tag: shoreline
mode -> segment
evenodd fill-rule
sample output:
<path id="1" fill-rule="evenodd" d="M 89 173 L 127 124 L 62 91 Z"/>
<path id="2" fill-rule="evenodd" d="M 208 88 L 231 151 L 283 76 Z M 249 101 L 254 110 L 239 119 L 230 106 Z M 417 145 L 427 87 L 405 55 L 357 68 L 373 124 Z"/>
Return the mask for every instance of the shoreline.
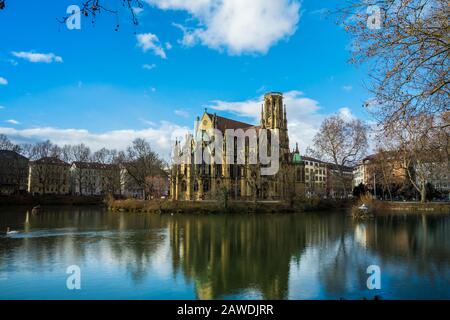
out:
<path id="1" fill-rule="evenodd" d="M 113 212 L 119 212 L 169 214 L 221 214 L 225 213 L 236 214 L 251 214 L 255 213 L 260 214 L 273 214 L 277 213 L 284 214 L 317 211 L 326 211 L 331 209 L 338 210 L 346 210 L 351 207 L 351 202 L 347 201 L 339 201 L 311 199 L 307 201 L 293 203 L 295 205 L 290 205 L 284 202 L 268 201 L 260 201 L 256 202 L 250 201 L 228 201 L 226 205 L 218 201 L 183 201 L 161 200 L 143 200 L 127 199 L 125 200 L 111 200 L 107 202 L 107 209 Z"/>
<path id="2" fill-rule="evenodd" d="M 356 200 L 337 200 L 315 199 L 297 200 L 290 204 L 282 201 L 241 201 L 229 200 L 226 204 L 221 201 L 210 200 L 198 201 L 149 200 L 127 199 L 113 199 L 102 196 L 41 195 L 37 196 L 27 195 L 18 195 L 14 196 L 0 196 L 0 206 L 72 206 L 103 206 L 111 212 L 131 212 L 165 214 L 179 213 L 194 214 L 206 214 L 229 213 L 237 214 L 260 213 L 267 213 L 271 214 L 278 213 L 285 214 L 307 212 L 322 212 L 332 210 L 352 211 L 356 204 Z M 397 201 L 393 202 L 376 200 L 371 203 L 372 211 L 374 215 L 393 214 L 450 214 L 450 202 L 403 202 Z"/>
<path id="3" fill-rule="evenodd" d="M 37 196 L 29 195 L 15 195 L 13 196 L 0 196 L 0 206 L 35 206 L 39 205 L 48 206 L 82 206 L 101 205 L 105 204 L 105 196 L 82 196 L 60 195 L 41 195 Z"/>

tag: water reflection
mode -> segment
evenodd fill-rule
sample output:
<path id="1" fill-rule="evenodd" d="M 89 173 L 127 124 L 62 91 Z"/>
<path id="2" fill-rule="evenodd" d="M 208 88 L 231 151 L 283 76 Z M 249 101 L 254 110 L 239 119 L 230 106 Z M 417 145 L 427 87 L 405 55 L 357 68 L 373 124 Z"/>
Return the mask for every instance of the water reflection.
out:
<path id="1" fill-rule="evenodd" d="M 0 298 L 166 298 L 185 298 L 214 299 L 220 298 L 317 299 L 359 298 L 380 295 L 386 298 L 450 298 L 450 220 L 448 216 L 385 216 L 363 223 L 356 223 L 340 213 L 284 215 L 223 215 L 219 216 L 189 215 L 161 216 L 157 215 L 109 213 L 99 208 L 49 208 L 39 215 L 32 215 L 24 209 L 16 208 L 0 210 L 0 231 L 8 226 L 21 232 L 16 235 L 0 237 L 0 290 Z M 76 297 L 65 289 L 65 268 L 72 264 L 81 265 L 85 281 L 84 289 Z M 382 267 L 382 291 L 370 292 L 366 287 L 366 267 L 376 263 Z M 49 280 L 42 284 L 42 277 Z"/>

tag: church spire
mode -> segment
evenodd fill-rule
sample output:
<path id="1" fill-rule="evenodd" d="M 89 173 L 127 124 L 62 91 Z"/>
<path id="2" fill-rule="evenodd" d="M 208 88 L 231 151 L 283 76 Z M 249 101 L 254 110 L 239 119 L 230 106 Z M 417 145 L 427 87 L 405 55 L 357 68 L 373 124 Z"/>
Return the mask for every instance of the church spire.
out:
<path id="1" fill-rule="evenodd" d="M 263 110 L 264 106 L 265 105 L 261 104 L 261 118 L 260 123 L 261 121 L 261 126 L 263 129 L 265 125 L 264 118 L 264 112 Z"/>

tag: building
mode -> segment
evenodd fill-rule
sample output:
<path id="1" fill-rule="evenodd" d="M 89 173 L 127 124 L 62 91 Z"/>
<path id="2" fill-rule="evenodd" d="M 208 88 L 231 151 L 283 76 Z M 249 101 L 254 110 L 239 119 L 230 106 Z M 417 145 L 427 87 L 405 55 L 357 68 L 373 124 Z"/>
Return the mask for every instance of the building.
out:
<path id="1" fill-rule="evenodd" d="M 362 162 L 358 164 L 353 168 L 353 187 L 357 187 L 362 184 L 364 185 L 367 183 L 368 179 L 366 178 L 365 171 L 365 167 L 363 163 Z"/>
<path id="2" fill-rule="evenodd" d="M 357 186 L 362 183 L 364 185 L 371 187 L 375 184 L 393 184 L 400 185 L 405 183 L 408 178 L 408 174 L 406 169 L 393 152 L 384 152 L 367 156 L 357 165 L 353 168 L 353 185 Z"/>
<path id="3" fill-rule="evenodd" d="M 71 182 L 71 192 L 76 195 L 93 195 L 118 194 L 120 193 L 120 176 L 119 167 L 116 165 L 91 162 L 73 162 L 70 168 Z"/>
<path id="4" fill-rule="evenodd" d="M 124 197 L 130 198 L 143 199 L 145 196 L 144 188 L 139 184 L 136 181 L 129 173 L 125 167 L 121 167 L 120 170 L 120 185 L 121 195 L 126 196 Z"/>
<path id="5" fill-rule="evenodd" d="M 205 110 L 202 116 L 197 118 L 197 124 L 192 135 L 188 136 L 184 145 L 177 141 L 175 145 L 176 156 L 194 159 L 194 149 L 199 148 L 203 151 L 219 138 L 214 136 L 208 137 L 209 143 L 202 141 L 200 146 L 193 138 L 199 136 L 203 137 L 214 129 L 218 131 L 224 136 L 222 160 L 220 164 L 203 159 L 201 163 L 194 164 L 195 160 L 173 165 L 171 169 L 170 180 L 170 195 L 173 200 L 200 200 L 217 199 L 226 195 L 229 199 L 250 200 L 254 199 L 267 200 L 287 200 L 297 196 L 304 196 L 304 166 L 297 148 L 293 153 L 289 149 L 289 141 L 286 110 L 281 93 L 273 92 L 265 95 L 261 112 L 260 125 L 254 125 L 230 119 L 209 113 Z M 255 165 L 249 161 L 250 148 L 260 148 L 260 140 L 256 140 L 257 146 L 250 146 L 250 137 L 244 137 L 244 148 L 238 152 L 245 153 L 245 164 L 237 164 L 237 137 L 227 140 L 226 129 L 236 130 L 241 129 L 246 132 L 256 132 L 258 137 L 261 129 L 271 129 L 278 132 L 279 142 L 279 153 L 278 160 L 279 168 L 275 174 L 267 175 L 262 175 L 260 170 L 264 167 L 258 156 L 258 161 Z M 227 153 L 234 146 L 234 159 L 231 163 L 227 162 Z M 268 139 L 268 149 L 271 150 L 271 135 Z M 212 159 L 216 154 L 211 154 Z"/>
<path id="6" fill-rule="evenodd" d="M 449 163 L 444 162 L 438 163 L 428 164 L 429 172 L 429 177 L 428 181 L 434 188 L 437 191 L 443 195 L 448 199 L 450 199 L 450 167 Z M 416 183 L 420 183 L 418 180 Z"/>
<path id="7" fill-rule="evenodd" d="M 7 150 L 0 150 L 0 194 L 4 194 L 8 195 L 22 193 L 27 192 L 28 176 L 28 167 L 29 159 L 21 155 L 16 152 Z"/>
<path id="8" fill-rule="evenodd" d="M 70 194 L 70 164 L 67 163 L 55 157 L 45 157 L 38 160 L 30 162 L 29 166 L 28 183 L 28 192 L 34 194 Z"/>
<path id="9" fill-rule="evenodd" d="M 353 168 L 346 166 L 338 166 L 334 164 L 328 163 L 327 166 L 327 196 L 336 199 L 345 199 L 351 197 L 353 192 L 353 183 L 352 185 L 353 177 Z"/>
<path id="10" fill-rule="evenodd" d="M 123 166 L 120 170 L 120 185 L 121 195 L 122 195 L 128 198 L 145 199 L 159 198 L 163 197 L 166 198 L 169 193 L 169 180 L 167 170 L 154 170 L 160 173 L 145 177 L 145 183 L 139 183 L 133 175 Z M 135 169 L 130 171 L 133 172 Z"/>
<path id="11" fill-rule="evenodd" d="M 316 196 L 321 197 L 325 197 L 327 192 L 327 164 L 320 160 L 311 157 L 303 156 L 302 160 L 304 164 L 305 189 L 307 197 L 312 197 Z"/>

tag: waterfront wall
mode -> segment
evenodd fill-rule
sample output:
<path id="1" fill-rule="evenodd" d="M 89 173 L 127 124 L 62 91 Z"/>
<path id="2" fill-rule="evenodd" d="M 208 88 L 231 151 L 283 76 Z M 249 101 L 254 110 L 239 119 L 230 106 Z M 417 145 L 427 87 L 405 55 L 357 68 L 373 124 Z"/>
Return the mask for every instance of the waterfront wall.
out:
<path id="1" fill-rule="evenodd" d="M 450 202 L 428 202 L 424 203 L 416 202 L 396 202 L 380 201 L 376 201 L 375 206 L 376 204 L 377 212 L 383 212 L 381 211 L 392 213 L 435 213 L 450 213 Z"/>

